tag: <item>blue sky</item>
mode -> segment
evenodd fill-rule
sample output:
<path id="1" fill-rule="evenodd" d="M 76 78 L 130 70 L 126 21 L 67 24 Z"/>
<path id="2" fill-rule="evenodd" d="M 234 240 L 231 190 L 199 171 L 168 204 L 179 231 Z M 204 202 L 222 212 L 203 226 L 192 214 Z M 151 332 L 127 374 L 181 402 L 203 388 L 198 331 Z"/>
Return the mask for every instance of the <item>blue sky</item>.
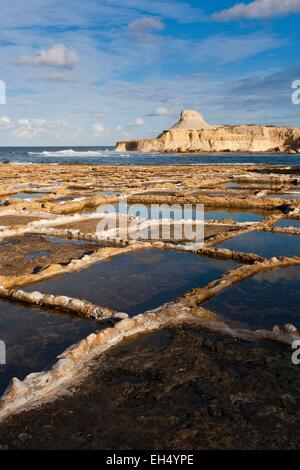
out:
<path id="1" fill-rule="evenodd" d="M 291 85 L 294 80 L 300 80 L 300 0 L 197 1 L 193 0 L 34 0 L 0 0 L 1 9 L 0 28 L 0 50 L 1 58 L 0 79 L 7 84 L 7 103 L 0 105 L 0 145 L 68 145 L 110 145 L 117 140 L 155 136 L 174 122 L 183 108 L 198 109 L 210 123 L 264 123 L 300 126 L 300 107 L 291 103 Z"/>

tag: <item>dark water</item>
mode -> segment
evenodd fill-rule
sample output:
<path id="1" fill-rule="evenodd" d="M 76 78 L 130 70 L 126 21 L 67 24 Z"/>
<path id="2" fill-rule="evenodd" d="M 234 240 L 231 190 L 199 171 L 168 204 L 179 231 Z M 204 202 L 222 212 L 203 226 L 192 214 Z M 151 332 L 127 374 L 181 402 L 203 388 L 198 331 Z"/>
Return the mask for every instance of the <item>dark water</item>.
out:
<path id="1" fill-rule="evenodd" d="M 105 147 L 100 147 L 4 147 L 0 148 L 0 162 L 7 161 L 14 163 L 63 163 L 106 164 L 142 165 L 153 164 L 176 165 L 187 164 L 256 164 L 284 165 L 295 166 L 300 165 L 300 159 L 299 155 L 293 155 L 276 153 L 262 154 L 215 153 L 187 154 L 165 154 L 149 153 L 143 154 L 135 152 L 131 152 L 117 153 L 113 151 L 113 147 Z"/>
<path id="2" fill-rule="evenodd" d="M 25 290 L 37 290 L 43 293 L 60 294 L 83 299 L 133 315 L 155 308 L 193 288 L 203 286 L 228 271 L 237 267 L 237 263 L 230 261 L 212 259 L 188 253 L 181 253 L 173 251 L 150 249 L 117 256 L 109 260 L 100 262 L 80 271 L 62 275 L 51 280 L 39 282 L 29 287 Z"/>
<path id="3" fill-rule="evenodd" d="M 300 256 L 300 237 L 296 235 L 279 234 L 270 232 L 251 232 L 249 233 L 241 234 L 230 240 L 228 240 L 215 246 L 219 248 L 227 248 L 236 251 L 255 253 L 260 256 L 267 258 L 282 256 L 292 257 L 293 256 Z"/>
<path id="4" fill-rule="evenodd" d="M 279 227 L 291 227 L 300 228 L 300 220 L 288 219 L 281 219 L 281 220 L 277 222 L 274 226 Z"/>
<path id="5" fill-rule="evenodd" d="M 270 329 L 276 324 L 283 325 L 287 323 L 291 323 L 299 328 L 300 326 L 300 312 L 299 308 L 300 290 L 300 266 L 289 266 L 291 267 L 277 268 L 260 273 L 251 278 L 238 283 L 226 289 L 203 304 L 204 307 L 217 313 L 233 324 L 248 327 L 252 329 L 257 329 L 261 328 Z"/>
<path id="6" fill-rule="evenodd" d="M 31 372 L 37 372 L 49 367 L 55 362 L 56 356 L 62 352 L 68 347 L 91 333 L 108 325 L 107 323 L 101 323 L 90 320 L 80 318 L 75 315 L 70 315 L 59 313 L 55 310 L 41 309 L 8 302 L 0 299 L 0 340 L 4 341 L 6 345 L 6 365 L 0 365 L 0 394 L 2 394 L 7 386 L 11 378 L 15 376 L 22 379 Z"/>

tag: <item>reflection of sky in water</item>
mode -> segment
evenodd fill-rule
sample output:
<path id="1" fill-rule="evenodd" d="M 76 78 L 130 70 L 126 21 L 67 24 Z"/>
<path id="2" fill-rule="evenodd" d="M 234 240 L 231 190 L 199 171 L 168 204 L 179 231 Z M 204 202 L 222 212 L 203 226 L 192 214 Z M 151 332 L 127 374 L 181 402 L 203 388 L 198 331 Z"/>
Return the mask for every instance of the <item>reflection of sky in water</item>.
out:
<path id="1" fill-rule="evenodd" d="M 89 334 L 101 328 L 101 323 L 90 320 L 82 319 L 75 315 L 60 314 L 57 310 L 48 310 L 35 307 L 29 307 L 0 300 L 0 339 L 6 343 L 6 365 L 0 365 L 0 394 L 3 393 L 13 375 L 22 380 L 28 373 L 40 371 L 52 365 L 57 355 L 64 351 L 67 347 L 85 337 Z"/>
<path id="2" fill-rule="evenodd" d="M 299 198 L 300 196 L 300 191 L 299 193 L 295 192 L 291 193 L 287 193 L 277 194 L 269 194 L 263 197 L 268 198 L 275 198 L 290 199 Z"/>
<path id="3" fill-rule="evenodd" d="M 41 251 L 39 252 L 34 252 L 26 255 L 25 258 L 29 260 L 32 260 L 39 257 L 46 257 L 50 255 L 52 253 L 48 251 Z"/>
<path id="4" fill-rule="evenodd" d="M 202 204 L 199 204 L 197 208 L 193 205 L 186 204 L 184 208 L 178 204 L 173 205 L 170 207 L 160 205 L 160 209 L 154 205 L 152 207 L 152 212 L 150 212 L 150 208 L 144 205 L 136 204 L 128 204 L 127 209 L 125 206 L 121 206 L 117 205 L 105 205 L 97 207 L 97 212 L 115 213 L 120 213 L 149 218 L 151 214 L 152 219 L 165 218 L 169 218 L 175 220 L 188 219 L 199 220 L 203 220 Z M 216 207 L 203 206 L 204 210 L 204 220 L 216 219 L 214 220 L 232 219 L 241 222 L 254 222 L 263 220 L 269 213 L 261 211 L 253 211 L 229 209 L 224 210 Z"/>
<path id="5" fill-rule="evenodd" d="M 217 208 L 211 208 L 207 206 L 205 210 L 205 220 L 213 219 L 217 220 L 232 219 L 239 222 L 257 222 L 263 220 L 268 214 L 263 212 L 245 211 L 238 210 L 232 209 L 227 209 L 225 210 Z"/>
<path id="6" fill-rule="evenodd" d="M 279 221 L 273 226 L 280 227 L 293 227 L 300 228 L 300 220 L 287 219 L 283 219 Z"/>
<path id="7" fill-rule="evenodd" d="M 44 237 L 47 242 L 55 244 L 62 244 L 69 243 L 75 245 L 83 245 L 87 243 L 87 241 L 83 240 L 71 239 L 55 237 Z"/>
<path id="8" fill-rule="evenodd" d="M 239 187 L 240 185 L 240 183 L 230 182 L 224 184 L 225 187 L 230 187 L 228 188 L 233 187 Z"/>
<path id="9" fill-rule="evenodd" d="M 117 195 L 119 194 L 115 191 L 107 190 L 102 190 L 104 191 L 99 191 L 95 194 L 102 195 Z"/>
<path id="10" fill-rule="evenodd" d="M 44 293 L 63 294 L 73 297 L 83 298 L 94 303 L 132 314 L 136 314 L 149 309 L 153 309 L 195 287 L 202 286 L 229 270 L 237 267 L 237 263 L 230 261 L 207 258 L 188 253 L 180 253 L 173 251 L 151 249 L 117 256 L 103 262 L 98 263 L 78 272 L 65 274 L 54 279 L 40 282 L 32 286 L 27 287 L 27 290 L 37 290 Z"/>
<path id="11" fill-rule="evenodd" d="M 234 238 L 217 245 L 218 248 L 227 248 L 236 251 L 255 253 L 263 257 L 270 258 L 274 256 L 288 256 L 288 257 L 300 255 L 300 241 L 299 236 L 295 235 L 280 234 L 269 232 L 251 232 L 249 233 L 241 234 Z"/>
<path id="12" fill-rule="evenodd" d="M 21 200 L 30 199 L 34 199 L 44 197 L 48 194 L 42 193 L 19 193 L 17 194 L 16 194 L 9 196 L 9 198 L 14 199 L 23 199 Z"/>
<path id="13" fill-rule="evenodd" d="M 253 329 L 263 328 L 270 329 L 276 324 L 283 325 L 287 323 L 291 323 L 300 328 L 300 312 L 299 308 L 300 288 L 300 266 L 289 266 L 291 267 L 277 268 L 262 272 L 251 278 L 238 283 L 226 289 L 203 304 L 203 306 L 217 313 L 223 317 L 228 321 L 236 325 L 249 327 Z"/>

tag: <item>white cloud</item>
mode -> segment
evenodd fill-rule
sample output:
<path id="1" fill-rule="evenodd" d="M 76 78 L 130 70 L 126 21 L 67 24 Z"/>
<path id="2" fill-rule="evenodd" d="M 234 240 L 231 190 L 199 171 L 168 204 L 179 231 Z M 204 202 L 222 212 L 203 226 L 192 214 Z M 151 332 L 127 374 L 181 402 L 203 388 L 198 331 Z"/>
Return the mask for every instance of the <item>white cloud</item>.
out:
<path id="1" fill-rule="evenodd" d="M 19 139 L 31 139 L 38 136 L 46 132 L 47 121 L 43 119 L 33 119 L 31 120 L 26 118 L 22 118 L 17 120 L 14 127 L 13 135 Z"/>
<path id="2" fill-rule="evenodd" d="M 144 120 L 142 118 L 138 118 L 134 121 L 133 125 L 140 126 L 144 125 Z"/>
<path id="3" fill-rule="evenodd" d="M 136 118 L 136 119 L 128 124 L 127 127 L 136 127 L 143 126 L 145 124 L 143 118 Z"/>
<path id="4" fill-rule="evenodd" d="M 263 19 L 278 16 L 286 15 L 300 12 L 300 0 L 256 0 L 247 4 L 243 3 L 239 3 L 230 8 L 214 14 L 213 18 L 220 21 L 226 21 L 242 19 Z"/>
<path id="5" fill-rule="evenodd" d="M 21 139 L 31 139 L 37 137 L 43 133 L 43 131 L 35 129 L 29 128 L 19 128 L 14 130 L 13 134 L 16 138 Z"/>
<path id="6" fill-rule="evenodd" d="M 66 121 L 51 121 L 41 118 L 21 118 L 14 121 L 8 116 L 0 116 L 0 130 L 10 131 L 7 133 L 15 139 L 26 140 L 40 137 L 41 136 L 53 137 L 55 138 L 67 135 L 71 137 L 74 133 L 78 133 L 78 128 L 76 128 Z"/>
<path id="7" fill-rule="evenodd" d="M 128 20 L 132 20 L 141 15 L 149 15 L 167 18 L 184 23 L 194 22 L 202 19 L 203 15 L 198 5 L 196 7 L 192 6 L 190 0 L 173 0 L 170 8 L 170 0 L 98 0 L 72 1 L 66 0 L 63 2 L 60 0 L 32 0 L 25 2 L 22 0 L 13 0 L 9 2 L 1 1 L 1 8 L 0 25 L 6 28 L 9 27 L 17 28 L 27 26 L 44 27 L 46 23 L 51 25 L 78 26 L 93 24 L 98 24 L 100 17 L 102 24 L 109 26 L 112 24 L 128 24 Z"/>
<path id="8" fill-rule="evenodd" d="M 55 44 L 52 48 L 48 49 L 43 49 L 37 53 L 34 57 L 27 56 L 23 56 L 19 57 L 15 63 L 18 65 L 30 65 L 38 67 L 40 66 L 44 66 L 60 68 L 73 68 L 77 64 L 79 60 L 79 56 L 76 50 L 71 48 L 68 48 L 62 44 Z"/>
<path id="9" fill-rule="evenodd" d="M 128 27 L 128 31 L 133 34 L 144 34 L 149 32 L 158 31 L 162 31 L 164 28 L 164 24 L 158 19 L 154 17 L 142 17 L 130 23 Z"/>
<path id="10" fill-rule="evenodd" d="M 99 136 L 103 134 L 104 132 L 104 127 L 99 123 L 95 123 L 93 126 L 93 132 L 95 136 Z"/>
<path id="11" fill-rule="evenodd" d="M 8 116 L 4 115 L 2 116 L 0 116 L 0 128 L 5 128 L 5 129 L 9 128 L 13 126 L 13 124 L 11 120 Z"/>
<path id="12" fill-rule="evenodd" d="M 47 120 L 43 119 L 31 119 L 23 118 L 18 120 L 17 120 L 16 124 L 22 127 L 31 127 L 38 128 L 45 127 L 48 125 Z"/>
<path id="13" fill-rule="evenodd" d="M 154 111 L 149 114 L 149 116 L 171 116 L 175 114 L 167 108 L 165 107 L 159 107 L 154 110 Z"/>
<path id="14" fill-rule="evenodd" d="M 116 131 L 118 132 L 122 132 L 123 130 L 123 129 L 122 125 L 118 125 Z"/>

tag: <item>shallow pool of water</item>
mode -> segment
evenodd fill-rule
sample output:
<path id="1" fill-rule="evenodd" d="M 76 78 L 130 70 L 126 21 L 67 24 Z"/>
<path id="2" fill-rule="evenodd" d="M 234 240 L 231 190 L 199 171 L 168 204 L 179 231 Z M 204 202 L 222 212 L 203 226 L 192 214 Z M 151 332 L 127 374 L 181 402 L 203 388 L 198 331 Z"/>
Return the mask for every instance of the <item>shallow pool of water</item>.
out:
<path id="1" fill-rule="evenodd" d="M 276 227 L 291 227 L 300 228 L 300 220 L 292 219 L 282 219 L 275 224 L 273 225 Z"/>
<path id="2" fill-rule="evenodd" d="M 221 292 L 203 304 L 204 307 L 217 313 L 236 326 L 242 326 L 253 329 L 265 328 L 266 329 L 272 329 L 275 324 L 283 325 L 287 323 L 291 323 L 300 328 L 300 312 L 299 308 L 300 288 L 300 266 L 289 266 L 291 267 L 277 268 L 259 273 L 251 278 L 238 283 Z"/>
<path id="3" fill-rule="evenodd" d="M 240 187 L 240 183 L 234 182 L 227 182 L 229 183 L 225 183 L 224 186 L 230 188 L 236 188 Z"/>
<path id="4" fill-rule="evenodd" d="M 72 239 L 55 237 L 44 237 L 47 242 L 55 244 L 61 244 L 70 243 L 76 245 L 83 245 L 90 242 L 83 240 Z"/>
<path id="5" fill-rule="evenodd" d="M 173 251 L 150 249 L 152 250 L 142 250 L 117 256 L 105 261 L 97 263 L 81 271 L 62 275 L 51 280 L 43 281 L 27 287 L 27 290 L 37 290 L 44 293 L 61 294 L 88 300 L 96 304 L 105 306 L 134 315 L 157 307 L 166 302 L 170 301 L 185 292 L 193 288 L 203 286 L 228 271 L 237 267 L 237 263 L 230 261 L 213 259 L 188 253 L 181 253 Z"/>
<path id="6" fill-rule="evenodd" d="M 21 304 L 0 300 L 0 339 L 5 342 L 6 348 L 6 365 L 0 365 L 0 395 L 4 392 L 11 378 L 15 376 L 22 380 L 28 373 L 40 371 L 49 367 L 55 362 L 56 356 L 62 352 L 68 347 L 91 333 L 108 325 L 108 323 L 101 323 L 90 320 L 83 319 L 75 315 L 62 314 L 55 310 L 49 310 L 25 306 Z"/>
<path id="7" fill-rule="evenodd" d="M 103 191 L 97 191 L 96 194 L 99 195 L 112 195 L 117 196 L 119 193 L 115 191 L 109 190 L 105 190 Z"/>
<path id="8" fill-rule="evenodd" d="M 300 255 L 300 239 L 298 235 L 279 234 L 270 232 L 257 232 L 255 231 L 242 234 L 215 246 L 219 248 L 227 248 L 231 250 L 258 254 L 258 255 L 266 258 L 270 258 L 274 256 L 285 256 L 290 257 Z"/>
<path id="9" fill-rule="evenodd" d="M 31 260 L 35 259 L 39 257 L 46 257 L 50 255 L 52 253 L 48 251 L 40 251 L 38 252 L 34 252 L 26 255 L 25 258 L 29 260 Z"/>
<path id="10" fill-rule="evenodd" d="M 296 199 L 300 197 L 300 191 L 299 193 L 295 192 L 291 193 L 287 193 L 277 194 L 270 194 L 263 197 L 268 198 L 277 198 L 288 199 L 292 199 L 296 198 Z"/>
<path id="11" fill-rule="evenodd" d="M 257 222 L 261 221 L 270 214 L 270 212 L 264 211 L 254 211 L 229 208 L 224 209 L 222 208 L 205 206 L 205 220 L 213 219 L 218 220 L 231 219 L 235 220 L 239 222 Z"/>
<path id="12" fill-rule="evenodd" d="M 154 204 L 150 207 L 145 205 L 137 204 L 130 204 L 126 207 L 112 204 L 102 205 L 92 211 L 88 211 L 85 209 L 83 213 L 105 212 L 106 213 L 120 213 L 133 215 L 155 219 L 169 218 L 173 220 L 189 219 L 196 220 L 203 220 L 202 206 L 204 210 L 204 220 L 217 220 L 232 219 L 241 222 L 257 222 L 261 221 L 272 213 L 269 211 L 258 211 L 244 210 L 232 208 L 228 208 L 224 209 L 216 206 L 198 205 L 193 204 L 189 205 L 172 204 L 169 208 Z"/>
<path id="13" fill-rule="evenodd" d="M 24 193 L 20 193 L 12 195 L 8 198 L 13 199 L 19 199 L 23 200 L 30 199 L 37 199 L 43 197 L 47 196 L 46 195 L 45 193 L 28 193 L 22 192 Z"/>

